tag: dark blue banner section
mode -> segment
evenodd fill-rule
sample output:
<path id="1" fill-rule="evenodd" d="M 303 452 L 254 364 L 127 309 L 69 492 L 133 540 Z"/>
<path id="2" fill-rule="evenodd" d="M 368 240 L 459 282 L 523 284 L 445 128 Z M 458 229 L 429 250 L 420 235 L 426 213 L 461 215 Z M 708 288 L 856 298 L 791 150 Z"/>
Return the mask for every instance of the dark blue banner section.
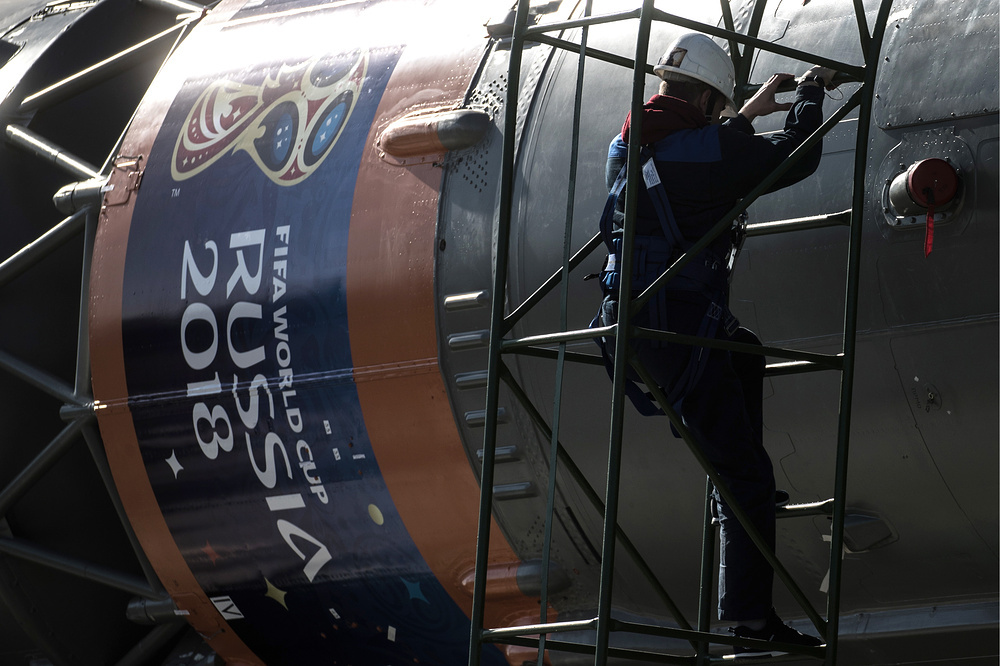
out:
<path id="1" fill-rule="evenodd" d="M 358 167 L 377 105 L 400 52 L 394 49 L 319 56 L 192 80 L 182 87 L 157 137 L 135 208 L 127 252 L 123 305 L 125 363 L 132 415 L 147 472 L 171 533 L 196 577 L 221 614 L 252 650 L 270 663 L 454 664 L 466 661 L 469 621 L 428 569 L 399 518 L 372 453 L 353 380 L 345 291 L 348 230 Z M 487 662 L 503 663 L 498 651 L 491 651 Z"/>

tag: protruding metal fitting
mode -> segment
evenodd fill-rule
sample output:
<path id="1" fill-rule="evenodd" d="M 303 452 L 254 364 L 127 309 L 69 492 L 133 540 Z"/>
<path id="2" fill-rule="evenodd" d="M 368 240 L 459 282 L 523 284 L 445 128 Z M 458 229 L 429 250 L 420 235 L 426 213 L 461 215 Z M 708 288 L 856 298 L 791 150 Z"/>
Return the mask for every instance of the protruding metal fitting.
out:
<path id="1" fill-rule="evenodd" d="M 129 621 L 142 625 L 156 625 L 179 620 L 186 613 L 179 611 L 173 600 L 168 597 L 154 600 L 136 597 L 129 601 L 126 610 L 126 616 Z"/>
<path id="2" fill-rule="evenodd" d="M 487 132 L 492 122 L 488 113 L 478 109 L 448 109 L 429 113 L 423 112 L 408 115 L 390 124 L 380 135 L 378 143 L 380 149 L 395 158 L 406 158 L 428 156 L 468 148 L 478 143 Z"/>
<path id="3" fill-rule="evenodd" d="M 485 592 L 487 599 L 495 600 L 517 598 L 524 596 L 538 596 L 541 591 L 541 575 L 545 564 L 541 559 L 522 562 L 496 563 L 488 565 L 486 573 L 487 582 Z M 557 563 L 553 561 L 548 565 L 548 590 L 550 594 L 561 592 L 569 588 L 572 582 L 567 572 Z M 470 597 L 473 593 L 476 571 L 472 570 L 459 577 L 459 583 Z"/>
<path id="4" fill-rule="evenodd" d="M 70 215 L 89 205 L 100 206 L 103 198 L 104 189 L 108 181 L 108 177 L 98 177 L 70 184 L 63 187 L 53 196 L 53 201 L 57 209 L 64 214 Z"/>
<path id="5" fill-rule="evenodd" d="M 95 407 L 93 402 L 88 402 L 83 404 L 64 404 L 59 411 L 59 416 L 63 421 L 68 422 L 89 418 L 93 416 L 95 412 Z"/>

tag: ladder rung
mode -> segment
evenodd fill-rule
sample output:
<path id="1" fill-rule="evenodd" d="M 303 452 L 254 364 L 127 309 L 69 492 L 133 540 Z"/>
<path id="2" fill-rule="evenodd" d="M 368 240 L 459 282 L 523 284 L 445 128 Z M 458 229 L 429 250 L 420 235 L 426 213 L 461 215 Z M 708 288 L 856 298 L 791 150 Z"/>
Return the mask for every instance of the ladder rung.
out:
<path id="1" fill-rule="evenodd" d="M 852 210 L 841 211 L 841 212 L 823 215 L 772 221 L 747 225 L 746 232 L 748 237 L 765 235 L 836 226 L 850 226 Z"/>
<path id="2" fill-rule="evenodd" d="M 777 518 L 799 517 L 819 515 L 832 515 L 834 507 L 834 498 L 811 503 L 796 504 L 792 504 L 777 508 Z"/>
<path id="3" fill-rule="evenodd" d="M 834 369 L 828 366 L 822 365 L 809 361 L 791 361 L 769 364 L 765 367 L 765 376 L 780 376 L 828 370 Z"/>

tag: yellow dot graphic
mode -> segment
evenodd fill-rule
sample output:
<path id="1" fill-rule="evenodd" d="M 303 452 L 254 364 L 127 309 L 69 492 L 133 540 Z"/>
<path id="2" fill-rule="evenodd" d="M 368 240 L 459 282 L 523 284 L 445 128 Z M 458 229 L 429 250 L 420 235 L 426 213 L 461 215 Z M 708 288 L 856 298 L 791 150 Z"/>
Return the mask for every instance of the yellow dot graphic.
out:
<path id="1" fill-rule="evenodd" d="M 379 508 L 374 504 L 368 504 L 368 512 L 370 517 L 374 523 L 380 526 L 384 524 L 384 518 Z"/>

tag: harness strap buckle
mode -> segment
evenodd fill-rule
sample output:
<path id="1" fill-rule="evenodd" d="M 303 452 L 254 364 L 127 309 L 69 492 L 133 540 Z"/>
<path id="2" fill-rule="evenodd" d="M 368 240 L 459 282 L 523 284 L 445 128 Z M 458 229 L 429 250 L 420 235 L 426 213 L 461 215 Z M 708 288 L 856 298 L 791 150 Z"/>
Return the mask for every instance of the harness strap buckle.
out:
<path id="1" fill-rule="evenodd" d="M 727 335 L 731 337 L 739 327 L 739 320 L 730 312 L 728 308 L 720 305 L 714 302 L 711 302 L 706 313 L 706 318 L 721 322 Z"/>
<path id="2" fill-rule="evenodd" d="M 724 328 L 727 334 L 730 338 L 736 331 L 739 327 L 739 320 L 730 312 L 728 314 L 724 323 Z"/>

